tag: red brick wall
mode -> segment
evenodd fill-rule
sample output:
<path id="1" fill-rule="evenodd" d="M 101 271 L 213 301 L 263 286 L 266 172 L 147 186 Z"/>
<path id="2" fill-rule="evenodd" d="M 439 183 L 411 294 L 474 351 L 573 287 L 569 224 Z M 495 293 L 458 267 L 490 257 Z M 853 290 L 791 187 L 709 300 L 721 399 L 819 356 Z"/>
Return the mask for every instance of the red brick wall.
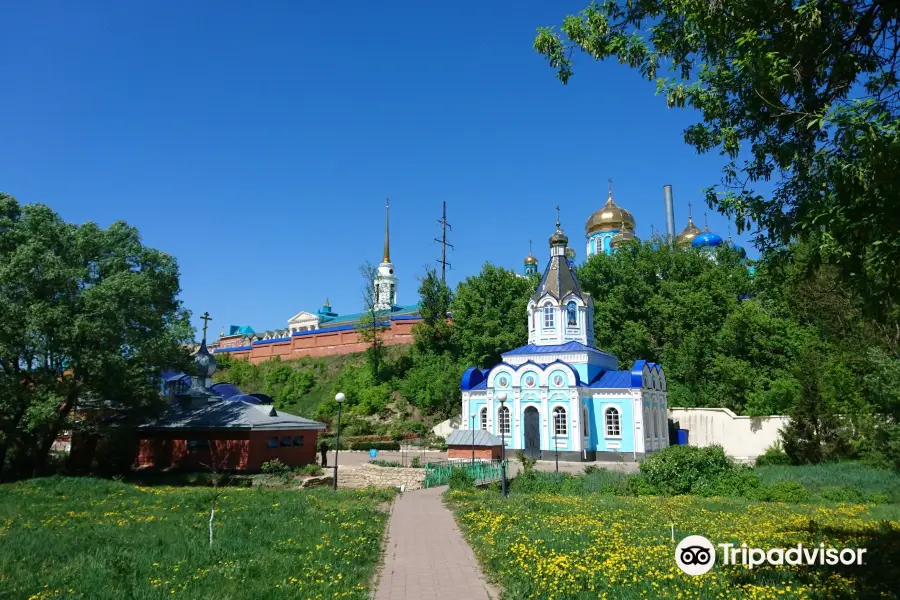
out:
<path id="1" fill-rule="evenodd" d="M 490 460 L 499 460 L 501 457 L 501 446 L 491 447 L 481 447 L 475 446 L 475 459 Z M 449 446 L 447 453 L 448 459 L 472 459 L 472 446 L 467 446 L 461 445 L 459 446 Z"/>
<path id="2" fill-rule="evenodd" d="M 222 464 L 221 469 L 258 471 L 264 462 L 276 458 L 285 464 L 295 466 L 316 462 L 317 430 L 251 431 L 167 431 L 142 433 L 138 445 L 137 466 L 149 468 L 167 468 L 208 470 L 211 463 L 211 454 L 208 449 L 189 449 L 188 440 L 209 440 Z M 279 447 L 268 448 L 269 437 L 278 437 Z M 291 447 L 281 447 L 281 437 L 291 437 Z M 303 446 L 294 446 L 292 439 L 297 436 L 303 436 Z"/>
<path id="3" fill-rule="evenodd" d="M 232 358 L 249 359 L 254 365 L 279 355 L 283 359 L 297 358 L 305 356 L 316 357 L 364 352 L 368 348 L 368 344 L 361 340 L 356 330 L 348 330 L 317 333 L 293 337 L 289 340 L 253 346 L 252 350 L 229 352 Z M 421 320 L 406 320 L 404 321 L 392 321 L 390 328 L 381 334 L 383 345 L 400 345 L 413 343 L 412 327 Z M 220 347 L 226 347 L 225 341 Z"/>

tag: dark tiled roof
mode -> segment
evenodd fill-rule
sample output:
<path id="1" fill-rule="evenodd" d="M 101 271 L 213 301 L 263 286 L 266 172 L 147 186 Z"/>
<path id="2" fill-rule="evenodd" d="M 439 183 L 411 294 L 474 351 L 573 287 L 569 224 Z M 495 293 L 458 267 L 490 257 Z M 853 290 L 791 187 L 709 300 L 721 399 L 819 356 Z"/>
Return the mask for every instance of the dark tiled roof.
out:
<path id="1" fill-rule="evenodd" d="M 560 300 L 570 293 L 581 295 L 580 285 L 570 262 L 563 256 L 551 256 L 537 289 L 532 298 L 537 301 L 546 294 L 549 294 L 558 300 Z"/>

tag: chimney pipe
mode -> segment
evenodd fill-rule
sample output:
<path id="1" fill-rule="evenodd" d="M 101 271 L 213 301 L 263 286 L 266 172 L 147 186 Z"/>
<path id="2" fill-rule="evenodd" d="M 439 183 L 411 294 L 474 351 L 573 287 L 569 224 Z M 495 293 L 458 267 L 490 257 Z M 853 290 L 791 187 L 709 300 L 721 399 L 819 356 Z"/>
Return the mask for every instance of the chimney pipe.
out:
<path id="1" fill-rule="evenodd" d="M 675 234 L 675 227 L 674 208 L 672 192 L 672 185 L 664 185 L 664 198 L 665 206 L 666 226 L 668 242 L 670 246 L 674 246 Z"/>

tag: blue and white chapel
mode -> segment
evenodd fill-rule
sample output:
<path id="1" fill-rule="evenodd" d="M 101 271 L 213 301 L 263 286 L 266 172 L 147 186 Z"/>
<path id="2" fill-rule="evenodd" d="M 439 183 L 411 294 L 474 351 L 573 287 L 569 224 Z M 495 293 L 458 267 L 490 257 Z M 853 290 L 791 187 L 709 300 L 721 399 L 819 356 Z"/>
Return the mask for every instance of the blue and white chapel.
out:
<path id="1" fill-rule="evenodd" d="M 557 220 L 556 230 L 550 238 L 550 257 L 537 290 L 528 302 L 528 344 L 505 352 L 500 363 L 488 369 L 468 368 L 462 376 L 462 427 L 483 429 L 505 439 L 507 449 L 524 451 L 534 458 L 553 459 L 557 452 L 560 460 L 636 460 L 668 446 L 666 377 L 660 365 L 642 360 L 636 361 L 629 369 L 620 370 L 617 358 L 594 347 L 594 301 L 588 293 L 582 291 L 572 263 L 566 256 L 568 241 Z"/>

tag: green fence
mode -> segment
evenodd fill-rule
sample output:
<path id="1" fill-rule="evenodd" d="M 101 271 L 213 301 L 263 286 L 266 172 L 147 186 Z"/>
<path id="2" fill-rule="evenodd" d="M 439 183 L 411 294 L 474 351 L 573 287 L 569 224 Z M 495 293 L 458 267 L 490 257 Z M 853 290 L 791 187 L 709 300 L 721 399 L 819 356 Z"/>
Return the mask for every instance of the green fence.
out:
<path id="1" fill-rule="evenodd" d="M 487 483 L 501 480 L 501 460 L 481 461 L 475 461 L 444 461 L 425 464 L 425 488 L 433 487 L 448 484 L 451 473 L 455 469 L 465 470 L 474 480 L 478 484 Z M 506 466 L 508 471 L 508 460 Z"/>

